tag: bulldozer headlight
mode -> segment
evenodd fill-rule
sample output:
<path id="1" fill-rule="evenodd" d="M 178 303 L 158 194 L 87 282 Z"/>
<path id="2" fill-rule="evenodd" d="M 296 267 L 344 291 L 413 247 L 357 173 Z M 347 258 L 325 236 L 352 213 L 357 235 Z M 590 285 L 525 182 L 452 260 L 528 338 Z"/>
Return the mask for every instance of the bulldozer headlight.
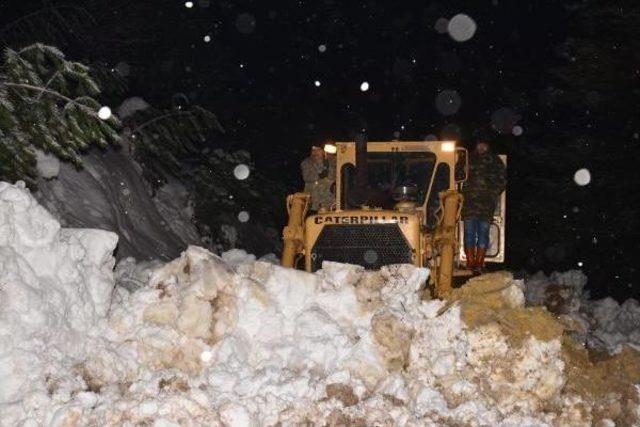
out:
<path id="1" fill-rule="evenodd" d="M 325 144 L 324 147 L 324 151 L 329 154 L 333 154 L 337 153 L 337 149 L 336 145 L 332 144 Z"/>
<path id="2" fill-rule="evenodd" d="M 441 146 L 441 150 L 444 152 L 454 152 L 455 150 L 455 143 L 453 142 L 443 142 Z"/>

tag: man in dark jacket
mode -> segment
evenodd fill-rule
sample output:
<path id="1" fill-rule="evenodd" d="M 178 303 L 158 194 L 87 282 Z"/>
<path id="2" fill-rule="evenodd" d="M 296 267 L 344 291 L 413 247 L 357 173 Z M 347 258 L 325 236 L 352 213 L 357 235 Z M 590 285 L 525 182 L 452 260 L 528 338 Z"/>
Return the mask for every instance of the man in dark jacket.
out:
<path id="1" fill-rule="evenodd" d="M 465 251 L 467 259 L 467 267 L 477 272 L 481 271 L 484 266 L 484 260 L 486 251 L 489 246 L 489 233 L 491 224 L 500 194 L 504 191 L 506 184 L 506 173 L 505 166 L 501 159 L 491 151 L 488 141 L 484 139 L 478 139 L 474 151 L 470 154 L 468 179 L 463 186 L 462 192 L 464 197 L 464 203 L 462 213 L 462 217 L 464 221 L 464 235 Z"/>

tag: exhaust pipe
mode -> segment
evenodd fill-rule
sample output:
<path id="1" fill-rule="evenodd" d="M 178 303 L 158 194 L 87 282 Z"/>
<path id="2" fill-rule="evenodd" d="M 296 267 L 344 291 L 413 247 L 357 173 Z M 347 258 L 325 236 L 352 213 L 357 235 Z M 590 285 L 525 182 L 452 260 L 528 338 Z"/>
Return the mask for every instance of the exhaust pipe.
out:
<path id="1" fill-rule="evenodd" d="M 355 191 L 352 192 L 353 198 L 352 203 L 356 205 L 367 204 L 369 186 L 367 156 L 367 138 L 366 133 L 362 132 L 355 135 L 355 156 L 356 160 L 355 183 Z"/>

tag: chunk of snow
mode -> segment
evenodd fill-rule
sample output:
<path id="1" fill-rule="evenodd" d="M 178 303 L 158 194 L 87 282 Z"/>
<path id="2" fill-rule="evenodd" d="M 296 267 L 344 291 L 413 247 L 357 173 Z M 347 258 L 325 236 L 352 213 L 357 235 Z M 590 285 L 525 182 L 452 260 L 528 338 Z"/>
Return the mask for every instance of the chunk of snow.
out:
<path id="1" fill-rule="evenodd" d="M 60 161 L 55 155 L 43 152 L 43 151 L 37 149 L 35 150 L 36 158 L 36 168 L 40 176 L 46 179 L 49 179 L 57 177 L 60 171 Z"/>

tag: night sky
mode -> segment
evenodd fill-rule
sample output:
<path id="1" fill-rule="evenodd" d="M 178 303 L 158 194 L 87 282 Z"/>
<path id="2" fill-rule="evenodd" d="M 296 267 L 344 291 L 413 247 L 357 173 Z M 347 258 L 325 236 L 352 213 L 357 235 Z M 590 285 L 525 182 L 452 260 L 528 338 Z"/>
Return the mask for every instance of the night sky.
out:
<path id="1" fill-rule="evenodd" d="M 104 63 L 127 71 L 128 89 L 122 97 L 140 96 L 155 105 L 200 104 L 217 114 L 226 132 L 219 145 L 250 150 L 257 167 L 272 179 L 282 181 L 290 192 L 300 189 L 299 164 L 311 145 L 327 138 L 345 140 L 364 128 L 372 140 L 454 138 L 467 145 L 477 133 L 489 135 L 499 152 L 509 154 L 508 219 L 508 268 L 515 270 L 563 270 L 580 267 L 587 273 L 594 296 L 638 297 L 640 226 L 636 217 L 640 214 L 638 161 L 640 157 L 639 123 L 640 11 L 633 1 L 550 1 L 538 0 L 410 1 L 237 1 L 193 0 L 192 8 L 180 0 L 50 2 L 3 0 L 0 6 L 0 27 L 47 5 L 74 5 L 82 8 L 96 20 L 78 28 L 62 47 L 70 58 Z M 457 42 L 446 31 L 446 21 L 461 13 L 470 16 L 477 26 L 470 40 Z M 574 172 L 585 167 L 592 173 L 589 185 L 579 186 L 574 180 Z M 0 33 L 6 44 L 20 38 L 5 31 Z M 368 91 L 361 91 L 361 83 L 368 82 Z"/>

